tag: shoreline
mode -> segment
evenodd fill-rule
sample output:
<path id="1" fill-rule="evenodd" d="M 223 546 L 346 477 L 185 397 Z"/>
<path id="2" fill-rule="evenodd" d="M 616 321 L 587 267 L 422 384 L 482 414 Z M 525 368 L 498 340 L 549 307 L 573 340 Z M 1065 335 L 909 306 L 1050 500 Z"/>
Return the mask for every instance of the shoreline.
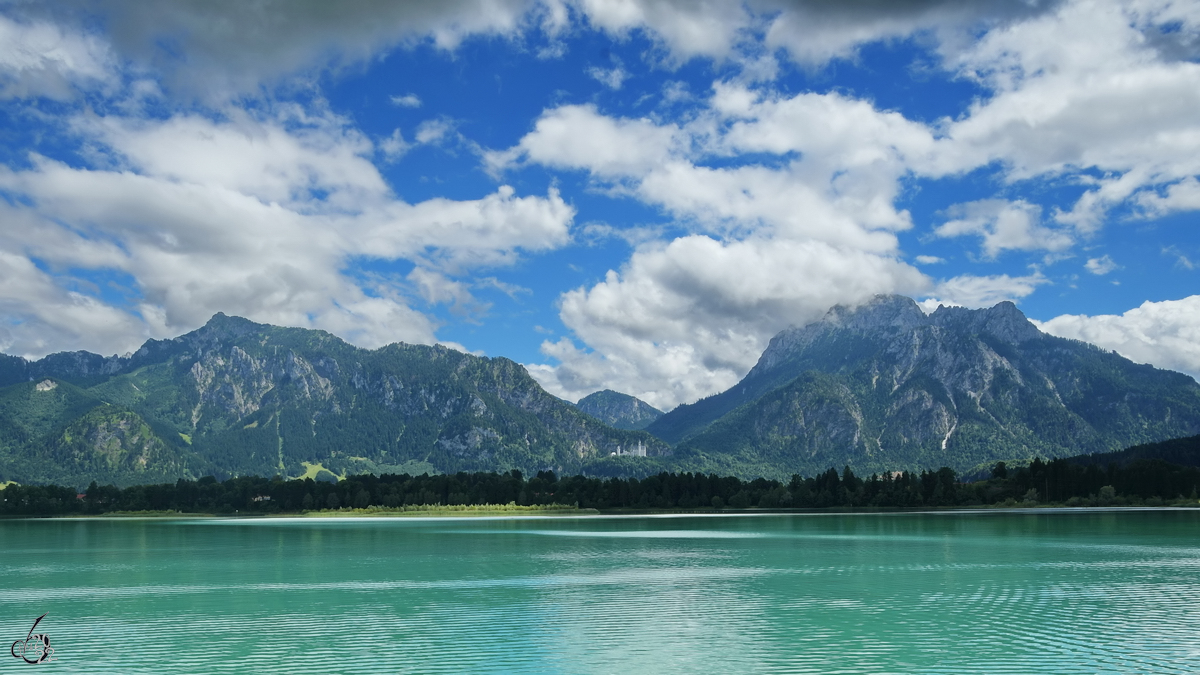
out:
<path id="1" fill-rule="evenodd" d="M 564 507 L 516 507 L 509 505 L 487 505 L 460 507 L 349 509 L 268 513 L 207 513 L 168 511 L 123 511 L 95 514 L 62 514 L 3 516 L 1 520 L 53 519 L 59 520 L 108 519 L 130 520 L 185 519 L 315 519 L 435 518 L 572 517 L 642 517 L 824 515 L 981 514 L 994 513 L 1013 514 L 1156 511 L 1198 511 L 1200 507 L 1199 503 L 1186 505 L 1179 504 L 1154 506 L 1138 505 L 1070 506 L 1059 504 L 1022 506 L 884 507 L 840 507 L 793 509 L 715 509 L 711 508 L 681 509 L 607 509 Z"/>

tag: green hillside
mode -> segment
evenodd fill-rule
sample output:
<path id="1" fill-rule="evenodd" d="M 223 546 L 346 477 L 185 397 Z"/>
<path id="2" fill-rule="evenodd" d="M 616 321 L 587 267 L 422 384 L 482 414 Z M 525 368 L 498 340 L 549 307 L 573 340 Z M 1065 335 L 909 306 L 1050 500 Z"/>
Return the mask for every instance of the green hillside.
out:
<path id="1" fill-rule="evenodd" d="M 857 472 L 908 470 L 946 466 L 961 471 L 1002 460 L 1026 463 L 1036 457 L 1051 458 L 1113 451 L 1133 445 L 1194 434 L 1200 430 L 1200 386 L 1188 376 L 1139 364 L 1091 345 L 1042 334 L 1009 303 L 985 310 L 943 308 L 927 317 L 911 300 L 890 295 L 855 311 L 836 307 L 824 321 L 780 334 L 742 384 L 701 404 L 669 413 L 649 427 L 650 432 L 687 433 L 676 449 L 677 461 L 739 475 L 787 476 L 794 472 L 810 475 L 833 466 L 849 465 Z"/>
<path id="2" fill-rule="evenodd" d="M 642 432 L 614 429 L 542 390 L 521 365 L 506 359 L 481 358 L 442 347 L 395 344 L 364 351 L 322 331 L 267 326 L 219 314 L 203 328 L 173 340 L 151 341 L 131 357 L 107 359 L 83 353 L 52 356 L 37 362 L 8 359 L 5 370 L 11 379 L 42 378 L 56 386 L 41 392 L 34 381 L 18 381 L 0 389 L 0 481 L 86 483 L 92 479 L 127 485 L 180 477 L 256 475 L 301 476 L 315 463 L 335 474 L 398 471 L 418 464 L 441 472 L 506 470 L 576 472 L 586 464 L 603 468 L 615 448 L 642 442 L 656 455 L 670 455 L 670 446 Z"/>

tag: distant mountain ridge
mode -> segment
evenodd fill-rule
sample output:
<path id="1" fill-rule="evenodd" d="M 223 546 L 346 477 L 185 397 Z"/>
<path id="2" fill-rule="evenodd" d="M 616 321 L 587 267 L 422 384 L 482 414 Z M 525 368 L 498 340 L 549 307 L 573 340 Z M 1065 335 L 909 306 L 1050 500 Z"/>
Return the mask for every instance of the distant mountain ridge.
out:
<path id="1" fill-rule="evenodd" d="M 662 416 L 663 412 L 632 396 L 610 390 L 601 390 L 583 398 L 575 405 L 582 411 L 616 428 L 631 430 L 641 430 Z"/>
<path id="2" fill-rule="evenodd" d="M 643 432 L 614 429 L 544 391 L 519 364 L 503 358 L 482 358 L 437 346 L 394 344 L 375 350 L 358 349 L 323 331 L 273 327 L 217 313 L 203 328 L 171 340 L 152 340 L 128 357 L 103 357 L 85 352 L 54 354 L 37 361 L 0 355 L 0 480 L 86 484 L 91 480 L 125 485 L 215 475 L 335 475 L 351 472 L 553 470 L 560 473 L 584 471 L 592 462 L 606 463 L 617 448 L 643 443 L 652 457 L 670 455 L 670 446 Z"/>
<path id="3" fill-rule="evenodd" d="M 676 445 L 676 458 L 741 474 L 818 471 L 846 464 L 859 472 L 945 466 L 962 471 L 987 462 L 1040 456 L 1049 458 L 1117 450 L 1132 445 L 1200 433 L 1200 385 L 1185 375 L 1138 364 L 1094 346 L 1041 333 L 1011 302 L 980 310 L 943 306 L 927 316 L 911 298 L 879 295 L 860 307 L 833 307 L 821 321 L 778 333 L 747 377 L 727 391 L 671 411 L 651 424 L 646 430 Z"/>

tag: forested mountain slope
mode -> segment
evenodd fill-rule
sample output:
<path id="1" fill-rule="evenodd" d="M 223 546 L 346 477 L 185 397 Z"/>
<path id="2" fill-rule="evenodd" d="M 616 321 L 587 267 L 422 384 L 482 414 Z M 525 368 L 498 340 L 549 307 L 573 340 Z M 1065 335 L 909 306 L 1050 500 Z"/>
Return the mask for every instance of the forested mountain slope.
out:
<path id="1" fill-rule="evenodd" d="M 579 472 L 593 462 L 604 463 L 616 447 L 645 442 L 651 456 L 670 454 L 670 446 L 642 432 L 614 429 L 544 391 L 519 364 L 503 358 L 482 358 L 437 346 L 394 344 L 375 350 L 358 349 L 325 332 L 263 325 L 218 313 L 205 327 L 172 340 L 151 340 L 129 357 L 104 357 L 84 352 L 54 354 L 36 362 L 0 355 L 0 480 L 85 485 L 92 480 L 123 485 L 214 475 L 311 475 L 318 464 L 333 473 L 506 470 Z"/>
<path id="2" fill-rule="evenodd" d="M 1060 457 L 1113 450 L 1200 432 L 1200 385 L 1186 375 L 1142 365 L 1088 344 L 1042 334 L 1011 302 L 980 310 L 941 307 L 928 316 L 908 297 L 880 296 L 858 308 L 835 307 L 821 321 L 777 334 L 753 370 L 736 387 L 690 406 L 680 406 L 650 425 L 647 430 L 677 444 L 676 460 L 742 475 L 808 474 L 847 464 L 862 472 L 947 466 L 962 471 L 991 461 Z"/>
<path id="3" fill-rule="evenodd" d="M 601 390 L 583 398 L 575 405 L 582 411 L 614 427 L 622 429 L 643 429 L 664 414 L 661 411 L 635 397 L 610 390 Z"/>

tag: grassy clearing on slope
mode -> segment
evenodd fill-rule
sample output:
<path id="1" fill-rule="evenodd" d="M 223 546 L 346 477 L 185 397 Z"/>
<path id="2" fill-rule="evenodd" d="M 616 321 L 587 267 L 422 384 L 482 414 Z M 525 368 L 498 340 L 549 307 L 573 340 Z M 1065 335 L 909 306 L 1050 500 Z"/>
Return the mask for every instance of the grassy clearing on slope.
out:
<path id="1" fill-rule="evenodd" d="M 338 480 L 344 480 L 345 474 L 339 475 L 327 469 L 320 463 L 312 463 L 302 460 L 301 464 L 305 467 L 306 471 L 296 478 L 300 480 L 309 479 L 317 480 L 318 475 L 323 471 Z"/>

